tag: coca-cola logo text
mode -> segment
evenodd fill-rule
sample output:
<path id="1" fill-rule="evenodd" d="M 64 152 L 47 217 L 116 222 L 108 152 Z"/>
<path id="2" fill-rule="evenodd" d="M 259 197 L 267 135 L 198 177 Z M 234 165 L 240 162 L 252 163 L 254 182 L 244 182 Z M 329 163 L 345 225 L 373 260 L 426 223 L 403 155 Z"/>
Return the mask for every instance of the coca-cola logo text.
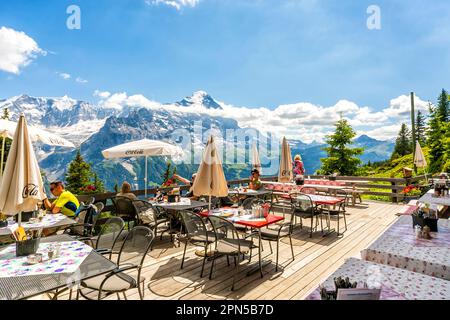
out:
<path id="1" fill-rule="evenodd" d="M 29 184 L 25 186 L 22 193 L 22 197 L 25 199 L 29 197 L 37 196 L 38 194 L 38 187 L 35 185 L 33 184 Z"/>
<path id="2" fill-rule="evenodd" d="M 144 150 L 142 149 L 138 150 L 129 150 L 124 153 L 127 155 L 140 155 L 144 154 Z"/>

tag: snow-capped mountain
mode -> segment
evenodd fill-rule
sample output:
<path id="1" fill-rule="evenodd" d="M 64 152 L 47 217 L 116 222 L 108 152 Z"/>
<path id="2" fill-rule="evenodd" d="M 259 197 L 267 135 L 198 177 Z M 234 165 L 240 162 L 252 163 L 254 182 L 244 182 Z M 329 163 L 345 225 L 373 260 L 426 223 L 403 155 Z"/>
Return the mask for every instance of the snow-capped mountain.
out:
<path id="1" fill-rule="evenodd" d="M 17 120 L 20 113 L 24 112 L 30 125 L 39 126 L 64 137 L 73 142 L 81 151 L 86 160 L 89 162 L 110 191 L 115 184 L 126 180 L 143 187 L 143 177 L 144 159 L 129 159 L 105 160 L 101 154 L 101 150 L 123 143 L 144 138 L 162 140 L 178 144 L 189 142 L 187 146 L 183 146 L 186 156 L 194 160 L 192 164 L 177 165 L 178 172 L 187 177 L 197 169 L 205 143 L 211 131 L 219 131 L 217 142 L 225 156 L 240 157 L 242 164 L 224 165 L 225 174 L 228 179 L 236 179 L 248 177 L 249 166 L 242 163 L 250 163 L 249 156 L 250 144 L 245 141 L 235 142 L 233 138 L 227 137 L 227 131 L 247 130 L 239 126 L 236 120 L 220 116 L 210 116 L 217 113 L 211 111 L 224 109 L 225 104 L 216 100 L 204 91 L 198 91 L 192 95 L 172 104 L 144 103 L 133 101 L 129 104 L 115 105 L 106 103 L 92 104 L 65 96 L 58 98 L 34 97 L 23 95 L 0 101 L 0 110 L 7 107 L 13 120 Z M 45 146 L 37 146 L 37 152 L 41 167 L 46 171 L 48 180 L 63 179 L 66 170 L 76 151 Z M 307 172 L 311 174 L 320 167 L 320 158 L 324 157 L 323 144 L 316 142 L 308 144 L 298 140 L 290 140 L 292 153 L 302 153 Z M 379 141 L 366 136 L 362 136 L 355 140 L 354 145 L 365 147 L 366 152 L 361 158 L 365 163 L 369 157 L 372 162 L 389 158 L 393 146 L 393 142 Z M 160 183 L 160 173 L 164 171 L 166 159 L 161 158 L 149 159 L 150 181 Z M 257 133 L 256 140 L 260 142 L 266 138 L 259 130 L 249 129 Z M 260 149 L 261 160 L 263 164 L 269 162 L 263 155 L 268 153 Z M 230 146 L 235 151 L 227 151 Z M 265 148 L 263 142 L 259 148 Z M 276 164 L 278 159 L 271 159 Z"/>
<path id="2" fill-rule="evenodd" d="M 73 99 L 67 96 L 55 98 L 45 97 L 33 97 L 23 94 L 0 102 L 0 110 L 7 108 L 10 114 L 10 120 L 17 121 L 21 113 L 26 114 L 27 122 L 31 125 L 44 128 L 61 136 L 69 140 L 78 145 L 92 134 L 98 131 L 104 124 L 107 117 L 118 114 L 119 110 L 109 108 L 99 107 L 90 103 Z"/>
<path id="3" fill-rule="evenodd" d="M 189 97 L 185 97 L 185 98 L 178 102 L 176 102 L 176 105 L 187 107 L 192 106 L 202 106 L 208 109 L 222 109 L 222 107 L 219 102 L 218 102 L 207 93 L 204 91 L 198 91 L 193 94 L 193 95 Z"/>

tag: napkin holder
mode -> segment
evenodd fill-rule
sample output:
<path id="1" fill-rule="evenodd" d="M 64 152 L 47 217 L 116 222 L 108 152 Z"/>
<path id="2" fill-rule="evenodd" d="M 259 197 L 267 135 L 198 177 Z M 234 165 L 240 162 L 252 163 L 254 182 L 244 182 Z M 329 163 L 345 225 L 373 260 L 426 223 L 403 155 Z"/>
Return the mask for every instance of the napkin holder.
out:
<path id="1" fill-rule="evenodd" d="M 428 226 L 429 227 L 431 232 L 438 232 L 438 219 L 423 217 L 417 216 L 419 215 L 412 215 L 413 223 L 413 228 L 417 225 L 421 227 L 423 229 L 424 226 Z"/>
<path id="2" fill-rule="evenodd" d="M 16 241 L 16 256 L 19 257 L 23 256 L 27 256 L 31 254 L 35 254 L 37 251 L 39 247 L 40 242 L 40 238 L 33 238 L 35 239 L 31 239 L 20 241 Z"/>

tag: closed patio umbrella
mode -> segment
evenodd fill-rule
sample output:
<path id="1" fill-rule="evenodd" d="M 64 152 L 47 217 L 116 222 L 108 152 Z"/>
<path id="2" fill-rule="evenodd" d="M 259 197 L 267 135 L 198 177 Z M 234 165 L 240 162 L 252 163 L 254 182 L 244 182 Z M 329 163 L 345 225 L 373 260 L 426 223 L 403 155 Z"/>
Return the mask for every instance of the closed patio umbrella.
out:
<path id="1" fill-rule="evenodd" d="M 183 154 L 183 150 L 179 147 L 165 142 L 154 140 L 144 139 L 142 140 L 130 142 L 113 147 L 102 151 L 103 156 L 109 159 L 113 158 L 136 157 L 145 157 L 145 195 L 147 198 L 147 187 L 148 177 L 147 160 L 149 156 L 168 156 L 181 157 Z"/>
<path id="2" fill-rule="evenodd" d="M 6 164 L 3 179 L 0 188 L 0 211 L 7 215 L 14 215 L 19 213 L 19 226 L 21 222 L 21 212 L 27 212 L 36 210 L 38 202 L 43 201 L 46 197 L 41 174 L 28 129 L 25 117 L 21 115 L 15 132 Z"/>
<path id="3" fill-rule="evenodd" d="M 256 169 L 258 170 L 260 175 L 262 175 L 262 167 L 261 163 L 257 146 L 255 142 L 254 142 L 252 146 L 252 169 Z"/>
<path id="4" fill-rule="evenodd" d="M 223 170 L 222 163 L 218 154 L 218 151 L 213 136 L 210 136 L 203 154 L 202 161 L 197 172 L 197 175 L 192 186 L 192 190 L 195 196 L 209 196 L 209 211 L 211 208 L 211 196 L 220 197 L 226 197 L 228 194 L 228 187 Z"/>
<path id="5" fill-rule="evenodd" d="M 419 168 L 425 168 L 427 167 L 427 163 L 421 147 L 419 142 L 417 142 L 416 145 L 416 149 L 414 157 L 414 164 Z M 425 175 L 427 181 L 427 173 L 425 169 Z"/>
<path id="6" fill-rule="evenodd" d="M 281 155 L 279 173 L 278 178 L 278 182 L 284 182 L 282 183 L 290 182 L 293 178 L 292 156 L 289 144 L 286 138 L 284 137 L 282 142 Z"/>
<path id="7" fill-rule="evenodd" d="M 75 148 L 75 145 L 71 142 L 57 135 L 38 128 L 32 127 L 28 127 L 28 133 L 31 141 L 36 142 L 38 141 L 48 145 Z M 6 138 L 13 139 L 18 124 L 12 121 L 0 119 L 0 137 L 2 137 L 2 145 L 0 163 L 0 176 L 2 175 L 3 169 L 5 142 Z"/>

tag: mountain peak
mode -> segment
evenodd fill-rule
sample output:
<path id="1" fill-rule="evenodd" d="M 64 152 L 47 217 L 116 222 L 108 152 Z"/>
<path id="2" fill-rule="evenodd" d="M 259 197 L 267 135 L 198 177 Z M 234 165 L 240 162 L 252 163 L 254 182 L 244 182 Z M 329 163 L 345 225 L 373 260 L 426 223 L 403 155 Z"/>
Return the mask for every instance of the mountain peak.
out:
<path id="1" fill-rule="evenodd" d="M 186 97 L 182 100 L 176 103 L 178 105 L 186 107 L 193 106 L 202 106 L 208 109 L 222 109 L 221 105 L 205 91 L 200 90 L 193 93 L 192 96 Z"/>
<path id="2" fill-rule="evenodd" d="M 381 142 L 378 140 L 373 138 L 368 136 L 369 135 L 364 134 L 360 136 L 355 139 L 355 142 L 359 143 L 370 142 Z"/>

